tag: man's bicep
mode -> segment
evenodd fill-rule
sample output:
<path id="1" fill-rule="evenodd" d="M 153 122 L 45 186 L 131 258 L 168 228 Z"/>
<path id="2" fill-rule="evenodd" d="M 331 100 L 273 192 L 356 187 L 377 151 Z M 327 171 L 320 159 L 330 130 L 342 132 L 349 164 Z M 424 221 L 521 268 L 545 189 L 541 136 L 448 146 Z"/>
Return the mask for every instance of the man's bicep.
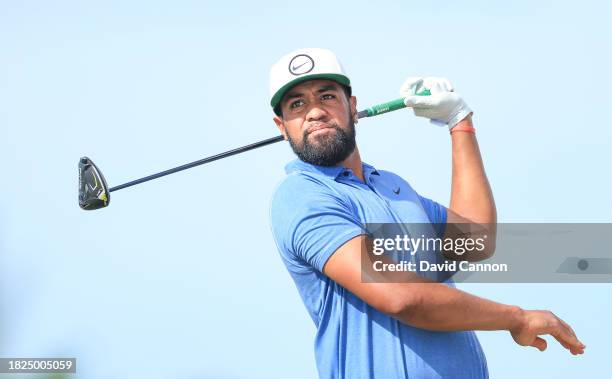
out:
<path id="1" fill-rule="evenodd" d="M 402 282 L 391 282 L 393 278 L 385 277 L 371 270 L 371 265 L 368 265 L 370 255 L 366 252 L 371 251 L 371 240 L 365 235 L 360 235 L 348 241 L 337 249 L 329 258 L 323 268 L 323 273 L 371 306 L 384 313 L 394 314 L 405 308 L 412 300 L 411 295 L 410 284 L 406 278 L 402 278 Z M 415 276 L 414 281 L 423 281 Z"/>

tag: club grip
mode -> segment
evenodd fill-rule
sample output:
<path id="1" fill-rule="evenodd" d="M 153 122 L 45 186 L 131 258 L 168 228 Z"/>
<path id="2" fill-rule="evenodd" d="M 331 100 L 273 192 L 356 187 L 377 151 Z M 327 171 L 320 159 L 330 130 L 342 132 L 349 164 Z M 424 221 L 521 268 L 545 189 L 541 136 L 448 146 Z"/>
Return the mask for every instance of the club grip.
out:
<path id="1" fill-rule="evenodd" d="M 376 116 L 385 113 L 401 109 L 407 107 L 404 103 L 404 99 L 403 97 L 391 101 L 376 105 L 366 109 L 366 110 L 359 113 L 367 113 L 363 116 L 368 117 Z M 429 90 L 425 90 L 416 94 L 418 96 L 428 96 L 431 94 Z"/>

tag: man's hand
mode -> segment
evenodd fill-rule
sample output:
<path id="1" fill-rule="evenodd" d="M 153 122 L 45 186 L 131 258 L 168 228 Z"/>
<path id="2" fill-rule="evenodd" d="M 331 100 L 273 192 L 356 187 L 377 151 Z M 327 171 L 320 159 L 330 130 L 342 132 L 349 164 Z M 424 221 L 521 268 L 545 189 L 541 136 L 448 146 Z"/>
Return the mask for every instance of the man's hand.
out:
<path id="1" fill-rule="evenodd" d="M 548 334 L 553 336 L 557 341 L 574 355 L 583 354 L 586 346 L 579 341 L 571 327 L 565 322 L 549 311 L 535 310 L 526 310 L 522 312 L 519 324 L 515 327 L 509 330 L 516 343 L 523 346 L 532 346 L 537 348 L 543 352 L 547 347 L 547 342 L 538 335 Z"/>
<path id="2" fill-rule="evenodd" d="M 435 124 L 446 125 L 451 129 L 466 117 L 472 113 L 472 111 L 462 98 L 456 93 L 455 93 L 451 83 L 446 78 L 430 77 L 409 77 L 400 89 L 401 96 L 405 97 L 404 102 L 406 106 L 412 107 L 416 116 L 428 118 Z M 428 96 L 417 96 L 415 95 L 426 89 L 432 94 Z"/>

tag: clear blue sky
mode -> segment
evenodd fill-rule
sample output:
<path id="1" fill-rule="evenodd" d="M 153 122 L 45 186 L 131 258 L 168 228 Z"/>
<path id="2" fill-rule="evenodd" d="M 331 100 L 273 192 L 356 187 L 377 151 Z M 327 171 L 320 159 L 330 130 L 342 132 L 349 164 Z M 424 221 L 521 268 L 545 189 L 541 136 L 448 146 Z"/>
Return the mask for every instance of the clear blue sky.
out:
<path id="1" fill-rule="evenodd" d="M 355 1 L 342 3 L 325 1 L 268 3 L 240 1 L 209 3 L 194 1 L 72 2 L 20 1 L 0 4 L 0 356 L 75 356 L 78 360 L 78 378 L 313 378 L 316 374 L 313 355 L 314 328 L 277 253 L 268 225 L 268 208 L 273 189 L 284 175 L 283 165 L 293 157 L 287 144 L 279 144 L 115 193 L 109 208 L 87 213 L 77 207 L 77 161 L 82 154 L 93 158 L 113 185 L 277 134 L 266 98 L 268 67 L 284 53 L 300 47 L 324 47 L 336 51 L 350 75 L 361 106 L 394 98 L 405 77 L 416 75 L 447 76 L 475 111 L 475 125 L 502 222 L 612 222 L 610 99 L 612 77 L 610 5 L 590 0 L 578 2 L 461 2 Z M 612 311 L 612 284 L 472 284 L 458 287 L 491 299 L 528 308 L 550 309 L 571 324 L 588 348 L 584 356 L 574 357 L 550 339 L 545 353 L 516 345 L 507 332 L 478 332 L 493 378 L 538 377 L 603 377 L 609 368 L 609 316 Z M 404 111 L 365 121 L 358 125 L 358 143 L 365 162 L 399 173 L 421 193 L 447 205 L 450 193 L 450 147 L 448 133 Z"/>

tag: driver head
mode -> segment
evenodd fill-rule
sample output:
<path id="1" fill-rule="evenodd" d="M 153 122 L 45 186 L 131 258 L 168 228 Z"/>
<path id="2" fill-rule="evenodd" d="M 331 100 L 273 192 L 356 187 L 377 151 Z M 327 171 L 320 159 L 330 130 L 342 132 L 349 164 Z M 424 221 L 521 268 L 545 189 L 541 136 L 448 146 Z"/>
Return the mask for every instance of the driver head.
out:
<path id="1" fill-rule="evenodd" d="M 79 206 L 85 210 L 94 210 L 108 206 L 110 199 L 110 194 L 105 180 L 102 174 L 94 163 L 87 157 L 82 157 L 79 161 Z"/>

